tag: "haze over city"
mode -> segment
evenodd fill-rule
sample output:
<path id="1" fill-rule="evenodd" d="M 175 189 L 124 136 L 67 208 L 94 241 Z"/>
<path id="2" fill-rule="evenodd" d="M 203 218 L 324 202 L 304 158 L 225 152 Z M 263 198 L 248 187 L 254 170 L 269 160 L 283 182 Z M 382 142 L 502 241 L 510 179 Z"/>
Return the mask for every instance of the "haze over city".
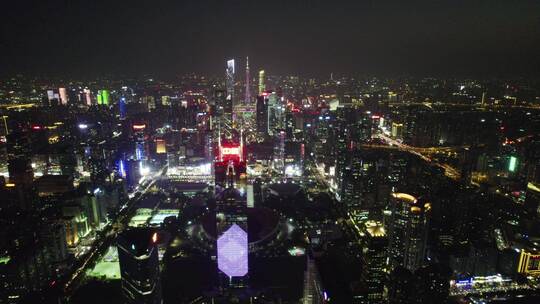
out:
<path id="1" fill-rule="evenodd" d="M 14 1 L 4 4 L 0 36 L 0 303 L 86 304 L 91 303 L 160 304 L 184 303 L 197 304 L 468 304 L 476 303 L 533 304 L 540 302 L 540 2 L 500 0 L 324 1 L 319 0 L 259 1 L 81 1 Z"/>

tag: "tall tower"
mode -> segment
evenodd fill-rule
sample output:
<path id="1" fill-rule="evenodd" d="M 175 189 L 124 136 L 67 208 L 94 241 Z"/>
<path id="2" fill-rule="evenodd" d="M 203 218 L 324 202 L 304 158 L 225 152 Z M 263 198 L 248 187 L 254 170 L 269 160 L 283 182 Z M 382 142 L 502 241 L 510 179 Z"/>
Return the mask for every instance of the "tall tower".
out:
<path id="1" fill-rule="evenodd" d="M 260 95 L 263 94 L 263 93 L 266 89 L 265 82 L 265 72 L 264 70 L 260 70 L 259 73 L 258 94 Z"/>
<path id="2" fill-rule="evenodd" d="M 246 57 L 246 71 L 245 90 L 245 105 L 247 106 L 251 104 L 251 100 L 250 83 L 250 74 L 249 61 L 249 57 Z"/>
<path id="3" fill-rule="evenodd" d="M 234 104 L 235 98 L 235 94 L 234 89 L 235 81 L 234 77 L 235 73 L 235 61 L 236 60 L 232 59 L 227 61 L 226 77 L 227 103 L 231 104 L 233 109 L 234 109 L 235 103 Z"/>
<path id="4" fill-rule="evenodd" d="M 382 223 L 374 221 L 367 221 L 364 228 L 363 247 L 361 258 L 363 263 L 362 276 L 362 281 L 365 287 L 365 296 L 369 299 L 369 303 L 383 303 L 383 289 L 386 275 L 387 245 L 388 241 L 385 229 Z"/>
<path id="5" fill-rule="evenodd" d="M 410 194 L 402 193 L 392 193 L 391 204 L 391 216 L 389 224 L 389 246 L 390 262 L 393 267 L 402 266 L 406 268 L 412 272 L 419 268 L 424 262 L 426 250 L 428 219 L 431 208 L 431 204 L 423 199 L 418 199 Z"/>
<path id="6" fill-rule="evenodd" d="M 139 228 L 124 231 L 117 237 L 117 244 L 121 275 L 121 282 L 123 295 L 126 303 L 133 304 L 138 304 L 142 303 L 149 304 L 161 304 L 162 300 L 161 285 L 157 241 L 157 233 L 147 228 Z"/>

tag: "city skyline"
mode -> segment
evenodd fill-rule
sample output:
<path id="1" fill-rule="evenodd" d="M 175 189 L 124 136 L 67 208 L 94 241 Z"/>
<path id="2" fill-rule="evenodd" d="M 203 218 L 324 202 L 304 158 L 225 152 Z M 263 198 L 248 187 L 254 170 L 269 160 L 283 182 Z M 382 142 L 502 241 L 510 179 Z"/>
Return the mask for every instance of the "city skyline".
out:
<path id="1" fill-rule="evenodd" d="M 13 304 L 210 304 L 538 304 L 540 297 L 540 2 L 529 0 L 399 0 L 153 1 L 24 1 L 6 3 L 7 14 L 0 24 L 0 303 Z"/>

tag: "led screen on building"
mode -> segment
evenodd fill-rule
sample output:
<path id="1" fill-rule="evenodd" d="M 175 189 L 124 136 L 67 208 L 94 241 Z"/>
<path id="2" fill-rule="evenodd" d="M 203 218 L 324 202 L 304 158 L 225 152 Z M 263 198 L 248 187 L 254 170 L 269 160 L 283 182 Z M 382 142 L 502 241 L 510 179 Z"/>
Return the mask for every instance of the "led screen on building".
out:
<path id="1" fill-rule="evenodd" d="M 218 268 L 229 277 L 240 277 L 245 276 L 248 272 L 248 237 L 246 232 L 242 228 L 235 224 L 233 224 L 222 236 L 218 238 L 217 242 Z"/>

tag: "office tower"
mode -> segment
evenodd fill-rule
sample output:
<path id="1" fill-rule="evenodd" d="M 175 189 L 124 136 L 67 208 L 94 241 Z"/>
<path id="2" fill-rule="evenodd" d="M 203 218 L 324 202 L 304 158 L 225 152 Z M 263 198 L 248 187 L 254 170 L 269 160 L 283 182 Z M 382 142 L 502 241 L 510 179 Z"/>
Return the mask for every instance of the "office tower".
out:
<path id="1" fill-rule="evenodd" d="M 157 233 L 150 229 L 145 228 L 129 229 L 121 233 L 117 239 L 117 244 L 121 275 L 121 282 L 122 290 L 126 303 L 131 304 L 157 304 L 162 303 L 161 284 L 157 244 Z"/>
<path id="2" fill-rule="evenodd" d="M 87 106 L 91 106 L 92 105 L 92 101 L 91 92 L 88 88 L 86 88 L 83 90 L 85 103 Z"/>
<path id="3" fill-rule="evenodd" d="M 146 143 L 145 136 L 146 124 L 144 123 L 136 123 L 132 125 L 133 135 L 133 139 L 135 142 L 135 159 L 138 160 L 146 160 L 148 155 L 147 156 L 146 149 Z"/>
<path id="4" fill-rule="evenodd" d="M 48 104 L 51 106 L 60 104 L 60 95 L 58 91 L 59 90 L 47 90 L 47 94 Z"/>
<path id="5" fill-rule="evenodd" d="M 263 134 L 267 134 L 268 128 L 268 111 L 266 95 L 264 93 L 261 95 L 257 96 L 256 112 L 256 116 L 257 132 L 259 132 Z"/>
<path id="6" fill-rule="evenodd" d="M 390 204 L 391 215 L 388 223 L 389 231 L 389 250 L 391 266 L 395 267 L 399 265 L 404 267 L 413 272 L 424 263 L 426 247 L 428 224 L 428 216 L 431 208 L 431 204 L 422 199 L 418 199 L 409 194 L 403 193 L 392 193 Z"/>
<path id="7" fill-rule="evenodd" d="M 119 103 L 119 116 L 120 120 L 125 120 L 126 118 L 127 113 L 126 108 L 126 99 L 125 97 L 121 97 Z"/>
<path id="8" fill-rule="evenodd" d="M 97 104 L 100 105 L 109 105 L 110 97 L 109 91 L 107 90 L 100 90 L 98 91 L 97 100 Z"/>
<path id="9" fill-rule="evenodd" d="M 392 121 L 391 134 L 392 138 L 397 139 L 403 139 L 403 123 L 393 122 Z"/>
<path id="10" fill-rule="evenodd" d="M 367 142 L 367 141 L 371 139 L 373 124 L 373 120 L 370 114 L 364 113 L 366 112 L 358 113 L 359 117 L 357 119 L 356 125 L 352 130 L 352 137 L 354 142 L 359 144 L 363 144 Z"/>
<path id="11" fill-rule="evenodd" d="M 59 91 L 60 103 L 63 105 L 67 105 L 68 103 L 68 97 L 66 88 L 62 87 L 60 89 L 59 87 Z"/>
<path id="12" fill-rule="evenodd" d="M 246 71 L 245 90 L 245 105 L 247 106 L 251 105 L 251 90 L 250 86 L 251 84 L 249 62 L 249 57 L 246 57 Z"/>
<path id="13" fill-rule="evenodd" d="M 345 169 L 343 174 L 342 189 L 341 197 L 344 204 L 351 210 L 357 211 L 362 210 L 366 211 L 374 207 L 376 199 L 377 186 L 384 184 L 378 181 L 382 179 L 381 176 L 383 167 L 379 164 L 380 158 L 380 154 L 375 152 L 366 151 L 358 149 L 355 149 L 349 152 Z"/>
<path id="14" fill-rule="evenodd" d="M 260 70 L 259 73 L 258 94 L 260 95 L 264 93 L 266 89 L 265 78 L 265 72 L 264 70 Z"/>
<path id="15" fill-rule="evenodd" d="M 267 92 L 268 96 L 267 106 L 268 112 L 268 134 L 273 135 L 277 133 L 284 128 L 284 107 L 281 100 L 275 92 Z"/>
<path id="16" fill-rule="evenodd" d="M 217 119 L 221 118 L 223 116 L 227 116 L 227 118 L 232 118 L 232 110 L 233 112 L 232 101 L 227 97 L 228 92 L 225 90 L 215 90 L 213 94 L 212 102 L 215 106 L 213 113 L 214 118 Z"/>
<path id="17" fill-rule="evenodd" d="M 280 131 L 275 135 L 274 140 L 275 138 L 273 164 L 275 170 L 280 174 L 284 174 L 285 166 L 285 131 Z"/>
<path id="18" fill-rule="evenodd" d="M 226 98 L 228 102 L 226 103 L 230 103 L 231 107 L 231 114 L 235 104 L 235 87 L 234 89 L 235 83 L 235 61 L 236 60 L 232 59 L 227 61 L 226 78 L 226 86 L 227 94 Z M 230 110 L 228 109 L 223 109 L 225 110 Z M 227 111 L 223 112 L 227 113 Z"/>
<path id="19" fill-rule="evenodd" d="M 246 191 L 239 191 L 245 184 L 245 178 L 246 166 L 244 154 L 244 140 L 242 130 L 237 130 L 232 122 L 227 119 L 228 114 L 219 118 L 217 137 L 217 148 L 215 152 L 216 210 L 216 229 L 218 238 L 216 244 L 218 264 L 218 271 L 221 287 L 225 288 L 246 286 L 248 269 L 248 241 L 247 236 L 248 226 L 246 210 L 247 206 Z M 227 77 L 227 99 L 234 95 L 234 59 L 228 62 Z"/>
<path id="20" fill-rule="evenodd" d="M 387 249 L 388 241 L 385 229 L 382 223 L 374 221 L 367 221 L 364 226 L 365 235 L 363 238 L 363 244 L 362 259 L 363 263 L 362 276 L 362 281 L 365 288 L 366 303 L 382 303 L 387 264 Z"/>

